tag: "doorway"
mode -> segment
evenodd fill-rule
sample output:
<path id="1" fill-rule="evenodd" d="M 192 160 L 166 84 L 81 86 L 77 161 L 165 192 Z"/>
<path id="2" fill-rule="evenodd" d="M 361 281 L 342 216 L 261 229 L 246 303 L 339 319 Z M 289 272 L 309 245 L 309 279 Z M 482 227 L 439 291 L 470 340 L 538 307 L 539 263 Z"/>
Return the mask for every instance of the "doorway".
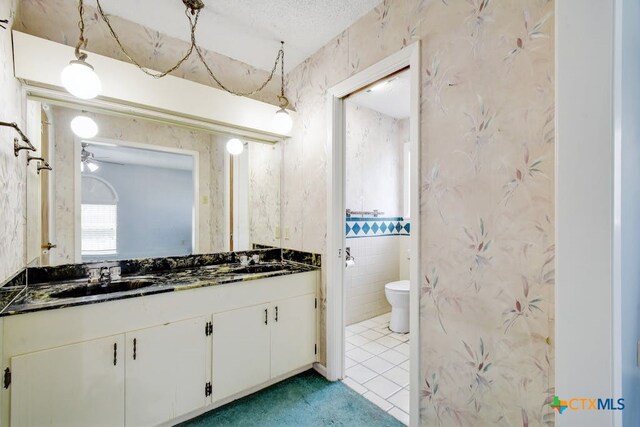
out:
<path id="1" fill-rule="evenodd" d="M 344 383 L 404 423 L 409 424 L 409 406 L 410 332 L 409 323 L 410 197 L 405 197 L 405 188 L 410 189 L 410 152 L 408 148 L 410 121 L 410 77 L 408 68 L 387 76 L 344 98 L 345 120 L 345 240 L 345 268 L 343 275 L 345 318 L 345 346 Z"/>
<path id="2" fill-rule="evenodd" d="M 347 259 L 353 255 L 346 252 L 349 231 L 355 231 L 353 227 L 347 225 L 354 222 L 359 233 L 364 227 L 370 230 L 374 227 L 367 220 L 380 227 L 383 209 L 379 207 L 367 206 L 362 208 L 348 206 L 346 193 L 347 133 L 346 113 L 349 96 L 355 93 L 372 89 L 379 84 L 392 79 L 401 71 L 406 72 L 409 87 L 408 164 L 408 203 L 406 207 L 411 219 L 407 241 L 410 255 L 409 266 L 409 323 L 410 335 L 417 338 L 409 340 L 409 364 L 409 386 L 407 392 L 409 400 L 408 414 L 412 425 L 417 425 L 419 414 L 419 388 L 421 383 L 419 373 L 419 298 L 420 256 L 419 239 L 420 227 L 418 213 L 420 203 L 419 192 L 420 128 L 419 124 L 420 92 L 420 46 L 418 41 L 329 89 L 328 108 L 330 136 L 329 151 L 328 203 L 327 276 L 327 377 L 331 380 L 345 379 L 346 373 L 345 353 L 349 350 L 345 328 L 347 321 L 347 292 L 345 268 L 347 261 L 359 261 Z M 368 329 L 372 330 L 376 327 L 384 328 L 386 319 L 376 316 Z M 347 217 L 355 211 L 364 224 L 360 225 L 357 221 L 350 221 Z M 400 220 L 392 224 L 395 231 L 397 226 L 404 228 Z M 386 231 L 389 226 L 385 218 Z M 369 174 L 377 173 L 372 170 Z"/>

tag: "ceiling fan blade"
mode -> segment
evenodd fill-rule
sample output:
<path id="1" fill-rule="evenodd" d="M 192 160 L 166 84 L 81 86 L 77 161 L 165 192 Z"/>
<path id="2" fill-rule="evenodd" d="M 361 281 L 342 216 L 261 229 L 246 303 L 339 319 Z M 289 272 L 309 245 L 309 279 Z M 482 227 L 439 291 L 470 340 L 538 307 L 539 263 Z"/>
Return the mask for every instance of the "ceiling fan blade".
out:
<path id="1" fill-rule="evenodd" d="M 111 164 L 124 166 L 125 164 L 117 162 L 106 160 L 104 160 L 95 158 L 92 160 L 98 162 L 102 163 L 106 163 Z"/>

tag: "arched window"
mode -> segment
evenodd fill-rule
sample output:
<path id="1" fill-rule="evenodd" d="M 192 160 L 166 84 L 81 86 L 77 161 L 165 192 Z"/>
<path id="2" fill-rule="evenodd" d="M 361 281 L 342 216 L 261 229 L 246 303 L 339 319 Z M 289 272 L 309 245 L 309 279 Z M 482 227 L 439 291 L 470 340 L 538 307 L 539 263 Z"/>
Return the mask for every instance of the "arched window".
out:
<path id="1" fill-rule="evenodd" d="M 81 255 L 90 257 L 117 254 L 117 211 L 118 197 L 113 187 L 105 180 L 96 176 L 82 175 L 81 220 Z"/>

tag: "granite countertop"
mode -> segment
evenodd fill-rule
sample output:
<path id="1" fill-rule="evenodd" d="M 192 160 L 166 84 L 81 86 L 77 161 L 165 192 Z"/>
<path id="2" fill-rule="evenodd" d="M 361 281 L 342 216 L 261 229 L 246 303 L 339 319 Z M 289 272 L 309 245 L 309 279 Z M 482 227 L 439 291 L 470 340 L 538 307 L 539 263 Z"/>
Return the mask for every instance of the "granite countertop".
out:
<path id="1" fill-rule="evenodd" d="M 31 312 L 91 304 L 169 292 L 186 290 L 237 282 L 241 282 L 318 270 L 318 266 L 309 265 L 291 261 L 278 261 L 274 262 L 264 262 L 246 267 L 236 263 L 217 264 L 188 268 L 149 272 L 141 275 L 123 275 L 121 280 L 113 282 L 105 288 L 98 284 L 87 285 L 87 278 L 53 282 L 46 282 L 29 285 L 21 295 L 1 313 L 0 317 Z M 17 289 L 7 289 L 0 294 L 0 302 L 4 301 L 8 303 L 19 294 Z M 123 289 L 128 285 L 135 289 L 104 293 L 109 289 Z"/>

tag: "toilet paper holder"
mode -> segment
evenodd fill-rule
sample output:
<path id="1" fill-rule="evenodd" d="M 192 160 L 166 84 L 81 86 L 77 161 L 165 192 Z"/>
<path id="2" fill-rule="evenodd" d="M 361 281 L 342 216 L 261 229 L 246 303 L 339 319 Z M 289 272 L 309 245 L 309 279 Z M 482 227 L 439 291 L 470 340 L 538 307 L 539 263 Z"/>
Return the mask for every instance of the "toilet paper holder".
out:
<path id="1" fill-rule="evenodd" d="M 351 256 L 350 247 L 346 247 L 345 250 L 345 261 L 349 261 L 351 260 L 355 261 L 355 258 Z"/>
<path id="2" fill-rule="evenodd" d="M 352 256 L 351 255 L 350 249 L 351 248 L 347 247 L 345 249 L 345 268 L 349 268 L 354 266 L 355 264 L 355 258 Z"/>

